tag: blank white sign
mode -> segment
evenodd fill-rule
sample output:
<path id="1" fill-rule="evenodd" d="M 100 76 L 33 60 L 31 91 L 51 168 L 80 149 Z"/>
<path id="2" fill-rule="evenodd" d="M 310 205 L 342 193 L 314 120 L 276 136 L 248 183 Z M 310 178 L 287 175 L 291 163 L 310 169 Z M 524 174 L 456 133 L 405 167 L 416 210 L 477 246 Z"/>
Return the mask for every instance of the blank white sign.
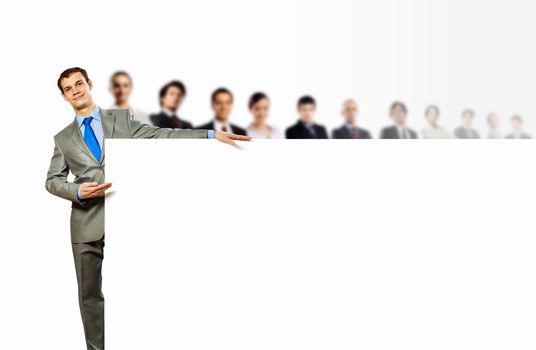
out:
<path id="1" fill-rule="evenodd" d="M 104 290 L 106 299 L 107 345 L 113 349 L 179 349 L 287 350 L 423 349 L 534 349 L 536 323 L 535 234 L 534 207 L 536 169 L 532 157 L 533 141 L 436 141 L 426 142 L 370 141 L 256 141 L 234 147 L 210 140 L 106 140 L 106 179 L 114 184 L 106 203 L 106 245 L 104 269 Z"/>

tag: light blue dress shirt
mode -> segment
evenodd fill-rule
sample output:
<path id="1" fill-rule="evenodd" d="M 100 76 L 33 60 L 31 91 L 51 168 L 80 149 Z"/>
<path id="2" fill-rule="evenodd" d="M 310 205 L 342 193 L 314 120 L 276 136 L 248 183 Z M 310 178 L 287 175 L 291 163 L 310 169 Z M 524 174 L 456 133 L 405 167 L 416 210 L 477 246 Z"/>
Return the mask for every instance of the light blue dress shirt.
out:
<path id="1" fill-rule="evenodd" d="M 103 149 L 104 135 L 101 118 L 100 109 L 97 105 L 93 110 L 88 117 L 94 117 L 90 124 L 94 132 L 99 144 L 101 150 Z M 81 116 L 76 114 L 75 118 L 77 122 L 80 129 L 81 134 L 84 135 L 85 130 L 85 126 L 83 122 L 86 117 Z M 215 139 L 215 130 L 208 130 L 208 139 Z M 79 200 L 83 199 L 80 192 L 80 188 L 78 188 L 77 196 Z"/>

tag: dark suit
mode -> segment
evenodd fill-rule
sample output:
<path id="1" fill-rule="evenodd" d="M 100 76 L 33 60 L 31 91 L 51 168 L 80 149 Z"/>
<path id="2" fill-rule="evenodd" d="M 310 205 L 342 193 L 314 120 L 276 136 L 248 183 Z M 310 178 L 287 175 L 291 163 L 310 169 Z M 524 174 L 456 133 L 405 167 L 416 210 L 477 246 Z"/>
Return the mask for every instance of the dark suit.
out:
<path id="1" fill-rule="evenodd" d="M 478 132 L 474 129 L 470 128 L 469 129 L 462 127 L 458 127 L 454 132 L 455 137 L 459 139 L 480 139 L 480 136 Z"/>
<path id="2" fill-rule="evenodd" d="M 312 131 L 308 128 L 304 122 L 300 120 L 295 124 L 286 130 L 286 139 L 328 139 L 328 135 L 326 130 L 324 126 L 313 123 L 312 127 Z"/>
<path id="3" fill-rule="evenodd" d="M 372 139 L 372 137 L 368 130 L 356 127 L 355 128 L 357 131 L 357 138 L 354 138 L 354 137 L 353 133 L 349 126 L 345 125 L 344 125 L 332 131 L 332 138 L 334 139 Z"/>
<path id="4" fill-rule="evenodd" d="M 161 113 L 157 114 L 150 115 L 149 119 L 153 125 L 160 128 L 181 129 L 194 129 L 191 123 L 182 119 L 179 119 L 179 123 L 177 126 L 174 122 L 172 118 L 162 111 Z"/>
<path id="5" fill-rule="evenodd" d="M 389 127 L 383 128 L 380 134 L 380 139 L 402 139 L 401 135 L 399 135 L 399 132 L 397 127 L 393 126 Z M 416 132 L 411 129 L 406 127 L 406 130 L 409 135 L 409 139 L 417 139 L 418 137 Z"/>
<path id="6" fill-rule="evenodd" d="M 530 135 L 525 133 L 521 133 L 520 137 L 518 138 L 521 139 L 531 139 L 531 136 Z M 511 134 L 507 136 L 506 139 L 516 139 L 516 136 L 513 134 Z"/>
<path id="7" fill-rule="evenodd" d="M 230 124 L 231 128 L 232 129 L 227 132 L 231 132 L 237 135 L 247 136 L 247 134 L 246 130 L 240 127 L 233 124 Z M 197 129 L 206 130 L 216 130 L 215 125 L 213 121 L 210 122 L 201 126 L 197 127 Z M 210 129 L 205 129 L 208 128 Z"/>

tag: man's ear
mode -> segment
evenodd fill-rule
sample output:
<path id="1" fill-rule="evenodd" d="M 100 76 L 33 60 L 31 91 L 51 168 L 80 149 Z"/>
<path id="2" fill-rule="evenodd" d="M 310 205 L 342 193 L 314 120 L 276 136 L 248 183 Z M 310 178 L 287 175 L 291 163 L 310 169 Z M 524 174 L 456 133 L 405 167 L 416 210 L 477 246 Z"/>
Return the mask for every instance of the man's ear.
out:
<path id="1" fill-rule="evenodd" d="M 90 88 L 90 90 L 92 90 L 93 86 L 92 82 L 89 78 L 88 83 L 88 84 Z"/>

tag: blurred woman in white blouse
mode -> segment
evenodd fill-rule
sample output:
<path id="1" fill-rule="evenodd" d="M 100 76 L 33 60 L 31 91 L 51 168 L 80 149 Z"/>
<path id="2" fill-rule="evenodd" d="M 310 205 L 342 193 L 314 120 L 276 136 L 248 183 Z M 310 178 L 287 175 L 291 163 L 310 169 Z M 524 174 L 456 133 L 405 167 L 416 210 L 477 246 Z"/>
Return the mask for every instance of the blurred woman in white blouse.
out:
<path id="1" fill-rule="evenodd" d="M 253 117 L 253 121 L 247 129 L 247 135 L 255 139 L 282 139 L 283 135 L 275 128 L 267 124 L 267 120 L 270 108 L 270 101 L 267 95 L 261 92 L 257 92 L 250 97 L 249 104 L 249 109 Z"/>

